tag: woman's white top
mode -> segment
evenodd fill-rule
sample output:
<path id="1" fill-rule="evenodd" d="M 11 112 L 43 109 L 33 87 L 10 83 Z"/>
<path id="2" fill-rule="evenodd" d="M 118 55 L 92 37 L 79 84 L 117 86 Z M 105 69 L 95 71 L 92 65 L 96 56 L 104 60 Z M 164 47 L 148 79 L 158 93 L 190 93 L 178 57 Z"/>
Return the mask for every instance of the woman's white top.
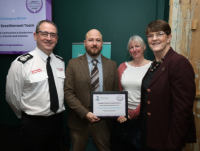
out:
<path id="1" fill-rule="evenodd" d="M 128 108 L 133 110 L 134 108 L 135 110 L 140 103 L 141 101 L 141 86 L 142 80 L 147 71 L 151 64 L 151 62 L 143 66 L 139 67 L 135 67 L 130 65 L 126 62 L 125 63 L 127 67 L 124 71 L 121 78 L 121 84 L 123 88 L 124 91 L 128 91 Z"/>

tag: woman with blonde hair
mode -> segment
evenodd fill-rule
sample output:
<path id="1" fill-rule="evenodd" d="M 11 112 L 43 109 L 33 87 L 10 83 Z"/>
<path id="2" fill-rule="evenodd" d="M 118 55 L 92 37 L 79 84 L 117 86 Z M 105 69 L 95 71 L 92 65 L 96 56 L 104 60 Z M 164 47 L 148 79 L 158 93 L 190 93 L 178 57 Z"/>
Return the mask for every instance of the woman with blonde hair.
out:
<path id="1" fill-rule="evenodd" d="M 151 65 L 151 61 L 145 59 L 144 56 L 146 45 L 143 40 L 140 36 L 135 35 L 130 38 L 128 42 L 127 48 L 130 55 L 133 59 L 132 61 L 122 63 L 119 67 L 118 69 L 119 83 L 119 87 L 120 91 L 128 91 L 128 121 L 124 116 L 120 116 L 117 120 L 119 123 L 117 126 L 117 135 L 122 141 L 126 142 L 125 145 L 126 150 L 139 150 L 140 146 L 140 136 L 139 121 L 138 117 L 140 112 L 140 105 L 141 87 L 141 83 L 144 75 L 150 66 Z"/>

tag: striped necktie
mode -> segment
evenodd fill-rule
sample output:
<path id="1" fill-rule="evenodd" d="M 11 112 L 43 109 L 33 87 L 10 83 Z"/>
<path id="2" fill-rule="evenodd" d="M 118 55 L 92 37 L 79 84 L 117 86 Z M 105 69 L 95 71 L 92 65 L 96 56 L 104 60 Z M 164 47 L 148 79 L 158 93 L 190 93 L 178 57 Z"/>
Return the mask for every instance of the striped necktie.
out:
<path id="1" fill-rule="evenodd" d="M 93 62 L 93 65 L 91 73 L 91 79 L 92 91 L 99 91 L 99 71 L 97 67 L 97 65 L 98 61 L 95 59 L 91 62 Z"/>

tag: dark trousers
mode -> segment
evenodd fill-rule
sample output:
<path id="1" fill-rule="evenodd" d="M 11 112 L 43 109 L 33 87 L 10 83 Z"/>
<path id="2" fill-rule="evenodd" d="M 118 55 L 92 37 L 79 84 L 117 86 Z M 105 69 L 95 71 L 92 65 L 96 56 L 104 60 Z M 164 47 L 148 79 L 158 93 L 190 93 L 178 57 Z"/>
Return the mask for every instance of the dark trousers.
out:
<path id="1" fill-rule="evenodd" d="M 22 113 L 21 124 L 21 136 L 23 147 L 23 151 L 60 151 L 61 145 L 62 125 L 62 113 L 55 114 L 47 117 L 39 116 L 35 116 L 27 115 L 26 113 Z"/>
<path id="2" fill-rule="evenodd" d="M 120 142 L 123 144 L 123 149 L 124 147 L 125 151 L 140 151 L 140 149 L 136 148 L 133 144 L 123 141 Z"/>

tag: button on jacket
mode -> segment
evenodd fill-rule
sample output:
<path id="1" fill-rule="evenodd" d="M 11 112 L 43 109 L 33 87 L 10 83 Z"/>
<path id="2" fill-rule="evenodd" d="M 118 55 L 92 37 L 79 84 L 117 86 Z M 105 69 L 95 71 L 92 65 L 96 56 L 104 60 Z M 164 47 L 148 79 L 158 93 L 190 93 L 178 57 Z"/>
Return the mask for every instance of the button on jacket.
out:
<path id="1" fill-rule="evenodd" d="M 159 150 L 177 151 L 181 151 L 183 146 L 185 146 L 185 143 L 192 143 L 196 142 L 196 135 L 194 119 L 193 112 L 193 105 L 195 97 L 196 92 L 195 79 L 195 75 L 193 69 L 191 65 L 187 59 L 181 55 L 177 53 L 171 48 L 168 52 L 163 62 L 157 70 L 151 81 L 146 93 L 146 98 L 147 104 L 145 101 L 145 91 L 147 90 L 141 89 L 141 106 L 140 119 L 142 123 L 145 106 L 147 107 L 147 126 L 147 147 Z M 147 74 L 143 77 L 143 82 L 147 75 Z"/>
<path id="2" fill-rule="evenodd" d="M 9 104 L 19 119 L 21 116 L 21 111 L 24 111 L 26 114 L 31 115 L 48 116 L 54 114 L 50 109 L 50 99 L 49 92 L 48 77 L 46 69 L 46 65 L 48 56 L 43 52 L 37 48 L 28 54 L 33 57 L 30 59 L 25 58 L 27 57 L 20 56 L 12 63 L 7 76 L 6 91 L 6 99 Z M 65 76 L 64 71 L 65 67 L 64 62 L 59 56 L 55 56 L 52 52 L 50 56 L 52 61 L 50 63 L 53 73 L 59 101 L 59 108 L 57 114 L 65 110 L 64 103 L 64 94 L 63 89 Z"/>

